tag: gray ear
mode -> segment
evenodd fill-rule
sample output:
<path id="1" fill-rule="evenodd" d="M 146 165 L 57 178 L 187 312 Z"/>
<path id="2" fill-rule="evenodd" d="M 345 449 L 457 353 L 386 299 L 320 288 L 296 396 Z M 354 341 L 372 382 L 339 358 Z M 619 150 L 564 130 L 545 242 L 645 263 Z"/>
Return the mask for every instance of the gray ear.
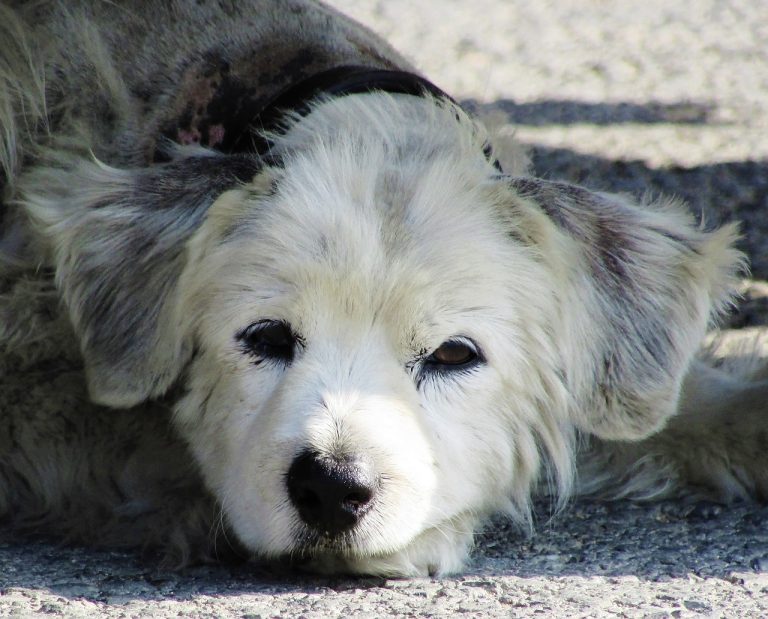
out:
<path id="1" fill-rule="evenodd" d="M 744 257 L 732 247 L 737 235 L 734 224 L 713 232 L 703 232 L 686 210 L 676 203 L 637 204 L 622 196 L 595 193 L 576 186 L 527 178 L 509 179 L 508 214 L 517 225 L 517 235 L 538 248 L 541 259 L 555 272 L 553 281 L 562 282 L 554 293 L 559 305 L 559 322 L 550 329 L 557 339 L 554 345 L 562 362 L 562 371 L 572 403 L 571 417 L 580 428 L 607 439 L 637 439 L 655 431 L 676 411 L 682 380 L 711 320 L 730 300 Z"/>
<path id="2" fill-rule="evenodd" d="M 192 343 L 186 330 L 177 286 L 187 261 L 186 243 L 205 219 L 208 209 L 221 193 L 253 177 L 259 166 L 258 160 L 243 156 L 219 155 L 205 152 L 139 170 L 122 170 L 84 161 L 67 169 L 51 168 L 36 171 L 24 185 L 31 188 L 25 197 L 25 206 L 35 224 L 49 240 L 55 266 L 57 283 L 81 344 L 91 396 L 95 402 L 117 407 L 126 407 L 162 394 L 171 386 L 191 354 Z"/>

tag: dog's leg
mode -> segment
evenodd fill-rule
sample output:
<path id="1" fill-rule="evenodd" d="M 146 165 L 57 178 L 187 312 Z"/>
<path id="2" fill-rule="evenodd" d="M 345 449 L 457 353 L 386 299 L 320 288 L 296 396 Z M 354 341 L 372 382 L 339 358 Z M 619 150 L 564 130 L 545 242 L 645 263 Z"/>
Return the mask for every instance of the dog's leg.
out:
<path id="1" fill-rule="evenodd" d="M 579 489 L 582 493 L 614 497 L 661 498 L 683 493 L 691 493 L 726 501 L 741 498 L 768 499 L 768 334 L 745 330 L 720 333 L 700 358 L 693 363 L 684 383 L 679 411 L 659 433 L 639 442 L 592 441 L 582 454 Z"/>

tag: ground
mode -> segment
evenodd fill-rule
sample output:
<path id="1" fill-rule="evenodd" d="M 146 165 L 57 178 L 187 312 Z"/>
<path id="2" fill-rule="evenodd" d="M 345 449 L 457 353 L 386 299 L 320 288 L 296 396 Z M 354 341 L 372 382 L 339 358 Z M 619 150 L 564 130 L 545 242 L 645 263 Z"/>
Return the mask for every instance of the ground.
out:
<path id="1" fill-rule="evenodd" d="M 407 54 L 439 85 L 479 113 L 501 110 L 519 139 L 532 148 L 537 175 L 572 180 L 606 190 L 681 196 L 711 224 L 732 219 L 743 220 L 743 248 L 751 255 L 754 280 L 768 279 L 768 253 L 763 249 L 768 230 L 768 4 L 751 0 L 698 0 L 693 4 L 676 0 L 540 0 L 424 0 L 334 0 L 334 5 L 367 23 Z M 474 559 L 464 576 L 435 580 L 325 579 L 270 573 L 257 566 L 202 566 L 182 572 L 162 572 L 151 559 L 131 554 L 58 547 L 46 541 L 27 542 L 0 536 L 0 615 L 268 617 L 392 616 L 543 617 L 753 617 L 768 616 L 768 508 L 755 505 L 726 506 L 682 500 L 641 506 L 576 502 L 553 520 L 542 503 L 535 533 L 529 538 L 499 519 L 480 536 Z M 738 325 L 763 323 L 767 287 L 759 282 L 750 286 L 747 308 L 731 320 Z"/>

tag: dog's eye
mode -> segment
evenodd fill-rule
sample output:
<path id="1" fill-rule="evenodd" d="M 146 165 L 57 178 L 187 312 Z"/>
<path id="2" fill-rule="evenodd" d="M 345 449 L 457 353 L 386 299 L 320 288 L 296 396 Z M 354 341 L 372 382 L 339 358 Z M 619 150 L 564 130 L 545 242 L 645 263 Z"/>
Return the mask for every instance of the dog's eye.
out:
<path id="1" fill-rule="evenodd" d="M 281 361 L 289 364 L 293 359 L 298 338 L 292 331 L 290 326 L 283 321 L 265 320 L 253 324 L 246 328 L 238 335 L 238 339 L 244 346 L 247 352 L 256 356 L 261 360 L 267 359 Z"/>
<path id="2" fill-rule="evenodd" d="M 481 361 L 482 359 L 476 345 L 471 340 L 464 338 L 457 338 L 446 341 L 442 344 L 430 355 L 424 359 L 425 366 L 435 369 L 447 370 L 462 369 L 472 366 Z"/>

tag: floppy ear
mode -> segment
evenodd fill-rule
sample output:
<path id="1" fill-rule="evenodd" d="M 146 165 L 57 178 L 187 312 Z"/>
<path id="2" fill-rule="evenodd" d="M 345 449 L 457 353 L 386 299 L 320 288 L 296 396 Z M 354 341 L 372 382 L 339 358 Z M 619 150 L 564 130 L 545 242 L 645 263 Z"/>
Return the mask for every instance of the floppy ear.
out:
<path id="1" fill-rule="evenodd" d="M 528 178 L 508 179 L 507 215 L 517 227 L 517 235 L 531 243 L 540 259 L 553 271 L 553 297 L 558 300 L 558 324 L 550 326 L 571 403 L 570 416 L 579 428 L 607 439 L 638 439 L 656 430 L 676 411 L 682 380 L 712 318 L 729 303 L 744 257 L 732 247 L 738 235 L 734 224 L 713 232 L 703 232 L 683 206 L 670 201 L 640 205 L 623 196 L 595 193 L 573 185 Z"/>
<path id="2" fill-rule="evenodd" d="M 187 242 L 205 219 L 210 206 L 224 191 L 252 178 L 260 164 L 251 157 L 196 151 L 196 155 L 180 157 L 168 163 L 137 170 L 124 170 L 82 161 L 68 168 L 40 168 L 26 180 L 25 208 L 50 244 L 58 286 L 81 345 L 91 397 L 96 403 L 125 408 L 164 393 L 173 383 L 191 354 L 192 343 L 185 326 L 178 283 L 188 262 Z"/>

